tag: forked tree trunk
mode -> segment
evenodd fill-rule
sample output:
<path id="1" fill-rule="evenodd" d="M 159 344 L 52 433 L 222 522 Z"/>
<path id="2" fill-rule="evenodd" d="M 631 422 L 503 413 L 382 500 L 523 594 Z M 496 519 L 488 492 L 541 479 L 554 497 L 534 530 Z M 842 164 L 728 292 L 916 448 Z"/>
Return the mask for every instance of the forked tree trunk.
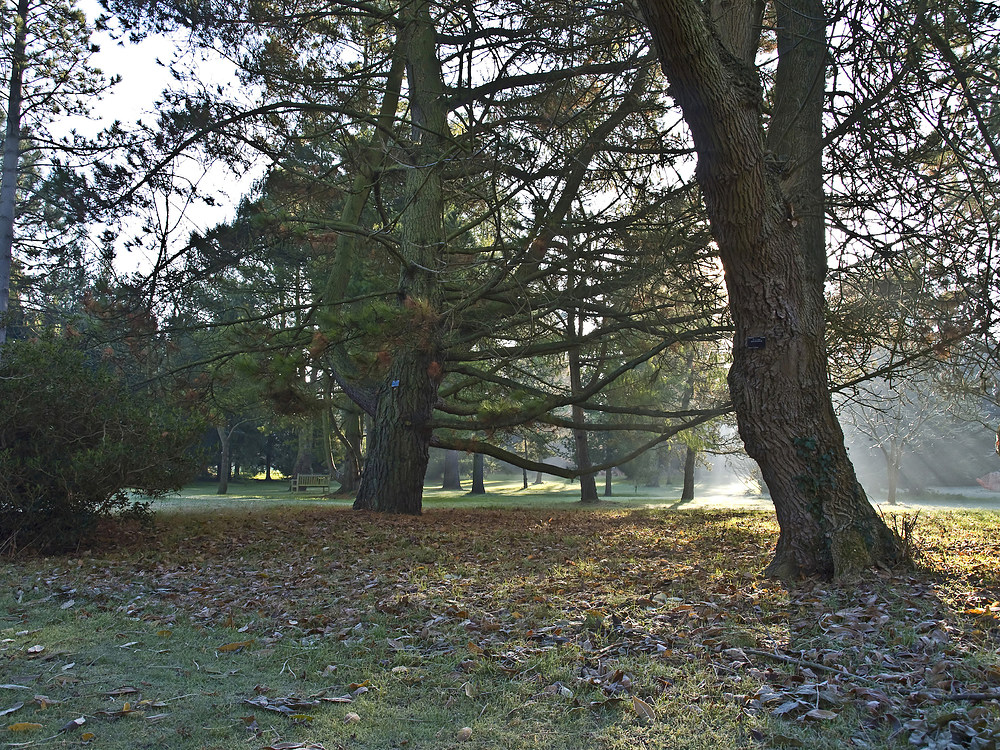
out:
<path id="1" fill-rule="evenodd" d="M 419 514 L 422 509 L 422 491 L 428 460 L 431 435 L 430 423 L 442 372 L 439 353 L 440 322 L 437 317 L 440 292 L 434 272 L 443 249 L 443 194 L 439 163 L 445 146 L 447 127 L 443 81 L 435 43 L 435 32 L 426 1 L 404 5 L 400 17 L 406 27 L 400 32 L 406 44 L 406 72 L 413 129 L 409 147 L 411 166 L 407 173 L 405 207 L 401 215 L 403 268 L 398 296 L 400 301 L 404 330 L 394 332 L 390 351 L 383 352 L 389 361 L 385 378 L 376 391 L 376 408 L 366 461 L 354 508 L 396 513 Z"/>
<path id="2" fill-rule="evenodd" d="M 792 0 L 778 5 L 778 61 L 767 145 L 761 124 L 762 92 L 753 61 L 760 30 L 763 0 L 734 0 L 718 4 L 726 20 L 714 29 L 699 0 L 638 0 L 660 56 L 673 98 L 681 106 L 698 154 L 697 175 L 723 265 L 735 330 L 729 385 L 747 454 L 758 462 L 774 503 L 781 531 L 768 574 L 787 580 L 804 575 L 843 576 L 899 559 L 900 545 L 866 498 L 849 460 L 828 388 L 824 330 L 823 281 L 826 273 L 822 185 L 822 110 L 825 75 L 825 11 L 821 0 Z M 721 34 L 736 42 L 727 48 Z"/>

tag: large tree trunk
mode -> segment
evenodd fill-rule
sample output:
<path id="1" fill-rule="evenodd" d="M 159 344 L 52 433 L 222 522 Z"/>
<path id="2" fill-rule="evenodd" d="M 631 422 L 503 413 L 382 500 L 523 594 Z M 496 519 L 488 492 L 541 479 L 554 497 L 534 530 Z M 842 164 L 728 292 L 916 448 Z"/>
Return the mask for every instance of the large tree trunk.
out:
<path id="1" fill-rule="evenodd" d="M 830 398 L 824 338 L 823 282 L 826 270 L 822 202 L 822 109 L 825 74 L 825 12 L 821 0 L 793 0 L 780 4 L 777 27 L 779 59 L 773 94 L 773 108 L 766 146 L 761 122 L 762 98 L 758 74 L 753 65 L 763 3 L 756 0 L 734 0 L 724 5 L 725 27 L 713 29 L 698 0 L 639 0 L 675 98 L 693 135 L 698 158 L 697 175 L 723 265 L 735 330 L 729 383 L 746 452 L 757 461 L 774 502 L 781 532 L 768 574 L 788 580 L 804 575 L 848 575 L 881 563 L 894 563 L 899 555 L 898 540 L 880 519 L 857 481 Z M 738 42 L 727 48 L 721 34 Z"/>
<path id="2" fill-rule="evenodd" d="M 405 262 L 398 294 L 406 329 L 397 333 L 391 352 L 385 352 L 390 361 L 384 378 L 376 393 L 376 408 L 367 458 L 354 508 L 418 515 L 421 511 L 423 484 L 428 461 L 432 414 L 442 370 L 439 352 L 439 289 L 433 269 L 437 267 L 444 239 L 442 182 L 439 164 L 447 132 L 445 97 L 440 63 L 436 55 L 435 32 L 426 1 L 403 6 L 401 13 L 406 49 L 406 71 L 413 128 L 410 149 L 411 168 L 407 174 L 405 207 L 401 215 L 402 233 L 401 253 Z"/>
<path id="3" fill-rule="evenodd" d="M 431 432 L 429 423 L 436 398 L 437 383 L 426 375 L 431 360 L 431 354 L 414 349 L 404 349 L 395 354 L 387 381 L 377 391 L 378 405 L 373 427 L 368 443 L 368 452 L 354 509 L 397 513 L 421 514 L 423 483 L 428 461 Z"/>

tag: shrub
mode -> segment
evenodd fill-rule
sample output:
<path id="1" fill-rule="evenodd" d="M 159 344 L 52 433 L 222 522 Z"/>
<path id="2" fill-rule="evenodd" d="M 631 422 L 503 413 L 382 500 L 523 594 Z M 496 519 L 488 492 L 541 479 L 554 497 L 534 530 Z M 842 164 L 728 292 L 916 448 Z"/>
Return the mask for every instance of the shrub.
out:
<path id="1" fill-rule="evenodd" d="M 130 497 L 129 489 L 154 497 L 179 488 L 193 475 L 197 462 L 192 447 L 202 427 L 186 419 L 162 400 L 131 390 L 126 383 L 71 342 L 48 338 L 40 340 L 8 342 L 0 354 L 0 553 L 30 546 L 49 553 L 72 549 L 101 517 L 123 513 L 142 514 L 149 506 Z"/>

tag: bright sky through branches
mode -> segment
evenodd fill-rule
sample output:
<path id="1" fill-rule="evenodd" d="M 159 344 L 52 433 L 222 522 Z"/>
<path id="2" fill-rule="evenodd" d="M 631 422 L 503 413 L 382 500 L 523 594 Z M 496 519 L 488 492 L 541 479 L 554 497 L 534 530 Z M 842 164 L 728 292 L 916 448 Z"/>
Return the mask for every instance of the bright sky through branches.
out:
<path id="1" fill-rule="evenodd" d="M 93 106 L 91 119 L 72 118 L 63 123 L 64 130 L 75 129 L 86 136 L 93 136 L 116 120 L 128 128 L 140 121 L 152 126 L 158 118 L 157 104 L 164 89 L 179 84 L 170 73 L 170 66 L 183 48 L 182 31 L 175 34 L 150 34 L 137 43 L 130 42 L 127 34 L 99 31 L 93 34 L 92 42 L 100 48 L 91 61 L 108 76 L 120 75 L 122 80 Z M 176 179 L 198 183 L 201 190 L 214 197 L 214 206 L 199 202 L 181 206 L 174 198 L 169 208 L 161 198 L 156 209 L 158 223 L 169 226 L 172 244 L 185 243 L 192 231 L 204 232 L 217 224 L 233 219 L 237 204 L 263 170 L 255 169 L 237 178 L 222 165 L 200 163 L 193 159 L 177 160 L 174 168 Z M 148 269 L 155 261 L 158 248 L 150 241 L 150 247 L 129 253 L 121 246 L 117 248 L 115 266 L 120 273 Z M 214 59 L 200 59 L 195 62 L 202 79 L 228 85 L 235 81 L 234 66 L 218 56 Z M 86 14 L 91 27 L 103 12 L 96 0 L 80 0 L 78 5 Z M 140 219 L 125 222 L 127 227 L 138 228 Z"/>

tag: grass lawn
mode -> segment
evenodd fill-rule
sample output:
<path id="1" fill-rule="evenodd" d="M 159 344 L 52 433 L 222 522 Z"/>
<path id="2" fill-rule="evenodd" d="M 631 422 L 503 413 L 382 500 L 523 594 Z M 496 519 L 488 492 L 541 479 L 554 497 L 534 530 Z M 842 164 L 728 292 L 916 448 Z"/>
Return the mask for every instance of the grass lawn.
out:
<path id="1" fill-rule="evenodd" d="M 11 747 L 186 748 L 539 748 L 997 747 L 1000 734 L 1000 515 L 981 511 L 922 511 L 915 529 L 921 564 L 914 572 L 882 572 L 852 585 L 806 582 L 791 590 L 759 577 L 777 535 L 773 514 L 749 501 L 745 507 L 679 509 L 662 496 L 625 494 L 595 510 L 574 505 L 576 489 L 559 481 L 531 490 L 494 485 L 486 499 L 430 490 L 420 518 L 383 517 L 349 511 L 348 500 L 290 498 L 285 483 L 234 485 L 232 498 L 219 499 L 207 485 L 156 503 L 156 528 L 119 530 L 73 556 L 0 561 L 0 741 Z"/>

